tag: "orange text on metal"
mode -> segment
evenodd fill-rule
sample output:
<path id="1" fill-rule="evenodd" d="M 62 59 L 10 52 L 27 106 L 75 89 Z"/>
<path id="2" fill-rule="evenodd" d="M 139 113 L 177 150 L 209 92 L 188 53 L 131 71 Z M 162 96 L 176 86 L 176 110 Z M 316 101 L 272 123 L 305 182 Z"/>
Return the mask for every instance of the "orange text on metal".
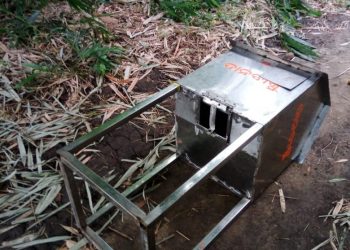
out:
<path id="1" fill-rule="evenodd" d="M 276 91 L 279 87 L 277 84 L 265 78 L 264 78 L 258 74 L 253 73 L 250 69 L 244 68 L 237 65 L 233 63 L 225 63 L 224 66 L 229 69 L 242 75 L 249 76 L 255 80 L 265 85 L 267 88 L 268 89 L 272 91 Z"/>
<path id="2" fill-rule="evenodd" d="M 300 103 L 302 104 L 299 104 L 294 115 L 291 125 L 290 133 L 288 138 L 288 142 L 286 150 L 282 153 L 281 157 L 281 161 L 283 161 L 289 157 L 292 153 L 294 141 L 295 140 L 296 132 L 301 116 L 304 109 L 304 104 Z"/>

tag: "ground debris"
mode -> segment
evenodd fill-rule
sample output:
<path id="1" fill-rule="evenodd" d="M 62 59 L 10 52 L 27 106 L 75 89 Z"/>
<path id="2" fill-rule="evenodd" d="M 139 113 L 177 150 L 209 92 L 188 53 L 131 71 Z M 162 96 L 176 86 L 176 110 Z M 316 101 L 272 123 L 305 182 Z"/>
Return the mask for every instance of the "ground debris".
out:
<path id="1" fill-rule="evenodd" d="M 330 231 L 329 238 L 322 242 L 311 250 L 316 250 L 320 248 L 329 244 L 334 250 L 339 249 L 344 249 L 346 239 L 349 233 L 350 229 L 350 201 L 343 198 L 336 202 L 335 206 L 333 207 L 328 215 L 321 216 L 319 217 L 332 218 L 332 228 Z"/>
<path id="2" fill-rule="evenodd" d="M 285 213 L 286 211 L 286 203 L 283 191 L 280 187 L 279 192 L 280 204 L 282 213 Z"/>

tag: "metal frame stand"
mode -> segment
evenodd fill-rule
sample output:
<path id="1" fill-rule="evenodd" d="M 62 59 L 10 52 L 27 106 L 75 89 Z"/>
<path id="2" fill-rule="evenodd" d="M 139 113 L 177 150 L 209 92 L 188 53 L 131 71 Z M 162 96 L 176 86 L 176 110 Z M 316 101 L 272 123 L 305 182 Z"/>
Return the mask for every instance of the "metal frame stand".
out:
<path id="1" fill-rule="evenodd" d="M 124 124 L 134 117 L 172 95 L 180 89 L 180 85 L 172 85 L 155 94 L 149 98 L 93 130 L 57 152 L 60 158 L 60 164 L 66 187 L 72 207 L 73 212 L 77 225 L 87 238 L 99 249 L 112 249 L 100 236 L 89 227 L 90 224 L 114 207 L 116 207 L 132 216 L 138 223 L 142 240 L 142 249 L 155 249 L 155 225 L 164 215 L 168 210 L 195 187 L 211 176 L 223 166 L 228 160 L 234 156 L 246 145 L 259 134 L 263 126 L 257 123 L 251 127 L 204 166 L 151 211 L 147 214 L 138 207 L 130 200 L 127 197 L 138 190 L 158 173 L 178 158 L 178 155 L 174 154 L 160 162 L 153 170 L 122 193 L 119 192 L 74 156 L 75 153 L 89 144 L 93 141 L 97 140 L 113 129 Z M 84 214 L 80 201 L 81 199 L 75 184 L 73 176 L 73 172 L 85 180 L 97 191 L 106 198 L 109 202 L 94 214 L 87 218 Z M 195 249 L 205 249 L 233 219 L 250 203 L 250 199 L 246 197 L 242 197 L 241 201 L 236 205 L 232 209 L 198 244 Z"/>

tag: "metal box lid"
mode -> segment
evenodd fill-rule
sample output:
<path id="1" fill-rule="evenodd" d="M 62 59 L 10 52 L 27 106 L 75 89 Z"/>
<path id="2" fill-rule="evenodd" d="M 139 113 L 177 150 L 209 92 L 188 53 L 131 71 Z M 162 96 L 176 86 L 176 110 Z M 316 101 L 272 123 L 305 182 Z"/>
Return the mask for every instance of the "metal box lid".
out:
<path id="1" fill-rule="evenodd" d="M 185 88 L 202 96 L 204 96 L 226 105 L 232 109 L 232 111 L 252 121 L 264 124 L 270 120 L 296 98 L 313 84 L 316 80 L 313 73 L 294 68 L 289 65 L 284 64 L 270 58 L 256 54 L 236 46 L 232 51 L 226 53 L 218 57 L 202 67 L 181 79 L 179 83 Z"/>

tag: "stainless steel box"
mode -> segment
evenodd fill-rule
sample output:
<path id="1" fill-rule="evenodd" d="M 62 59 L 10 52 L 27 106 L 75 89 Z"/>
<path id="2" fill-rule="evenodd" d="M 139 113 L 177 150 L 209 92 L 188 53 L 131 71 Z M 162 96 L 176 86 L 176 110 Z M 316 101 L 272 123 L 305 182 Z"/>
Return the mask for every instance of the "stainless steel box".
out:
<path id="1" fill-rule="evenodd" d="M 225 53 L 199 69 L 180 80 L 182 91 L 176 94 L 177 150 L 180 155 L 186 154 L 189 160 L 200 167 L 205 165 L 216 155 L 234 141 L 254 124 L 259 124 L 263 127 L 260 133 L 234 157 L 229 160 L 217 174 L 218 179 L 225 185 L 236 191 L 243 193 L 247 197 L 253 197 L 260 194 L 292 161 L 302 162 L 311 145 L 330 104 L 327 75 L 299 65 L 282 62 L 277 58 L 271 58 L 261 52 L 255 51 L 240 47 L 235 47 L 229 52 Z"/>

